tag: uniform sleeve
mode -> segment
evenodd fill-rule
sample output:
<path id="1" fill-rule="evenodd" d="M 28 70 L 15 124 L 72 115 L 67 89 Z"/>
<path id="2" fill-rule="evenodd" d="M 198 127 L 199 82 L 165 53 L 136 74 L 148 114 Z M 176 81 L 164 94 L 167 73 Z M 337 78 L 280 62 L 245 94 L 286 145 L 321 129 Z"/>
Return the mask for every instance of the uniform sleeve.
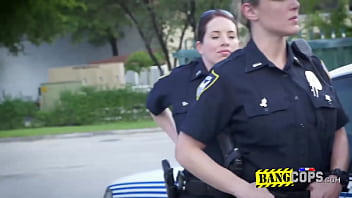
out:
<path id="1" fill-rule="evenodd" d="M 195 139 L 205 144 L 207 144 L 214 139 L 217 134 L 221 131 L 228 125 L 231 118 L 233 112 L 234 106 L 231 99 L 233 97 L 230 89 L 230 85 L 225 77 L 218 74 L 213 70 L 203 81 L 197 88 L 197 101 L 192 107 L 188 113 L 184 122 L 181 127 L 181 131 L 189 135 Z"/>
<path id="2" fill-rule="evenodd" d="M 342 106 L 338 96 L 337 93 L 335 93 L 338 106 L 337 104 L 337 117 L 336 130 L 340 129 L 340 128 L 345 126 L 349 121 L 349 119 L 343 108 L 343 106 Z"/>
<path id="3" fill-rule="evenodd" d="M 335 90 L 335 94 L 337 102 L 337 115 L 336 130 L 337 130 L 344 126 L 348 123 L 349 119 L 342 106 L 337 93 Z M 328 74 L 328 70 L 325 65 L 318 57 L 314 56 L 312 56 L 312 61 L 319 71 L 320 75 L 331 85 L 332 85 L 330 78 Z"/>
<path id="4" fill-rule="evenodd" d="M 152 114 L 157 115 L 164 111 L 164 110 L 170 106 L 169 96 L 168 91 L 168 81 L 169 80 L 165 79 L 169 77 L 165 77 L 161 79 L 160 79 L 156 82 L 151 90 L 148 95 L 146 105 L 147 108 Z"/>

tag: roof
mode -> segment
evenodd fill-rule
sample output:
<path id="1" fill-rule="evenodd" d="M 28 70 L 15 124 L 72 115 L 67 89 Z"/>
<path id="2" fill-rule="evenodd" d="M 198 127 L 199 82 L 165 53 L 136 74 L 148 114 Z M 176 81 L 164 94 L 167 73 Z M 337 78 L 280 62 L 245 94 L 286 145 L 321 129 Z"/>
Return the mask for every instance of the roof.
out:
<path id="1" fill-rule="evenodd" d="M 350 65 L 343 66 L 333 70 L 329 72 L 330 76 L 333 78 L 334 78 L 345 75 L 352 73 L 352 64 L 348 64 Z"/>
<path id="2" fill-rule="evenodd" d="M 100 60 L 89 62 L 89 64 L 96 64 L 109 63 L 113 63 L 120 62 L 124 63 L 127 59 L 129 55 L 124 55 L 122 56 L 115 56 L 108 58 Z"/>

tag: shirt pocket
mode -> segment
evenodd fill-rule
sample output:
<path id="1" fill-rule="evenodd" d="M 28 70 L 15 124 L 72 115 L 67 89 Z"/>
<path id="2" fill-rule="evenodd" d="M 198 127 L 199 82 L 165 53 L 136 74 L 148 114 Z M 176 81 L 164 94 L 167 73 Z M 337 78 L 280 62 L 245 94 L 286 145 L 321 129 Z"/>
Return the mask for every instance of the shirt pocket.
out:
<path id="1" fill-rule="evenodd" d="M 188 111 L 190 104 L 187 102 L 183 101 L 173 105 L 173 110 L 172 108 L 173 114 L 186 114 Z"/>
<path id="2" fill-rule="evenodd" d="M 329 86 L 330 87 L 324 87 L 324 89 L 319 92 L 319 97 L 312 97 L 312 102 L 314 106 L 315 110 L 316 120 L 316 125 L 317 131 L 320 131 L 320 137 L 321 137 L 325 140 L 333 139 L 334 133 L 336 129 L 337 125 L 338 112 L 339 104 L 336 94 L 333 87 Z"/>
<path id="3" fill-rule="evenodd" d="M 248 100 L 244 105 L 244 110 L 247 117 L 244 121 L 243 119 L 244 124 L 243 131 L 249 142 L 256 146 L 274 146 L 274 147 L 283 145 L 285 141 L 285 135 L 284 131 L 286 131 L 287 127 L 291 121 L 290 115 L 288 110 L 289 106 L 289 101 L 282 99 L 284 98 L 278 99 L 266 98 L 268 102 L 264 103 L 262 99 L 257 98 L 253 100 Z"/>
<path id="4" fill-rule="evenodd" d="M 287 110 L 289 105 L 288 101 L 284 100 L 278 101 L 277 99 L 276 101 L 272 100 L 270 101 L 269 99 L 265 98 L 265 100 L 263 100 L 264 98 L 262 99 L 258 99 L 254 102 L 252 104 L 248 103 L 245 103 L 244 106 L 245 111 L 248 117 L 251 118 L 259 116 L 263 116 L 272 114 L 276 112 L 281 111 Z M 265 101 L 266 99 L 266 103 Z"/>
<path id="5" fill-rule="evenodd" d="M 336 95 L 333 87 L 331 86 L 325 86 L 323 90 L 319 92 L 319 97 L 310 96 L 312 97 L 312 102 L 315 108 L 335 109 L 337 108 L 338 104 Z"/>

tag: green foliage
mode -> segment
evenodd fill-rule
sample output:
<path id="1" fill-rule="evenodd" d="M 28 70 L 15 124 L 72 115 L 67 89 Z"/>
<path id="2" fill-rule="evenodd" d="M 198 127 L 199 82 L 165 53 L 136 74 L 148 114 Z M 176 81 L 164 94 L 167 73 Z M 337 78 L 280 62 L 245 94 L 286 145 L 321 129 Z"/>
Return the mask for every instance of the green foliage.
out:
<path id="1" fill-rule="evenodd" d="M 154 63 L 151 59 L 149 55 L 144 51 L 136 51 L 129 56 L 125 63 L 125 66 L 126 70 L 134 71 L 138 73 L 140 73 L 143 69 L 144 68 L 154 65 Z M 162 54 L 158 53 L 155 53 L 155 55 L 160 63 L 163 62 L 163 58 Z"/>
<path id="2" fill-rule="evenodd" d="M 310 0 L 308 1 L 300 1 L 300 12 L 303 14 L 309 14 L 313 13 L 317 11 L 329 12 L 334 9 L 338 7 L 338 4 L 344 3 L 347 7 L 349 0 L 345 1 L 345 0 L 340 1 L 332 0 Z"/>
<path id="3" fill-rule="evenodd" d="M 22 40 L 27 40 L 35 44 L 38 44 L 42 42 L 50 42 L 58 36 L 64 34 L 71 27 L 73 20 L 73 15 L 75 11 L 85 9 L 84 5 L 76 0 L 23 0 L 21 1 L 2 1 L 0 5 L 0 22 L 1 26 L 0 37 L 0 45 L 8 48 L 11 52 L 16 53 L 23 49 L 22 44 Z"/>
<path id="4" fill-rule="evenodd" d="M 224 10 L 232 11 L 231 8 L 231 6 L 233 2 L 233 0 L 220 0 L 216 1 L 202 0 L 197 0 L 196 3 L 197 7 L 196 12 L 197 20 L 203 12 L 210 9 L 226 9 Z"/>
<path id="5" fill-rule="evenodd" d="M 133 121 L 123 121 L 93 125 L 77 126 L 55 127 L 30 128 L 20 129 L 8 130 L 4 130 L 0 131 L 0 138 L 19 137 L 37 136 L 50 135 L 64 134 L 71 133 L 77 133 L 84 132 L 82 133 L 91 132 L 95 133 L 98 132 L 111 131 L 115 130 L 132 129 L 137 129 L 157 127 L 156 123 L 151 119 L 141 120 L 137 122 Z"/>
<path id="6" fill-rule="evenodd" d="M 13 129 L 20 128 L 24 127 L 25 119 L 30 119 L 34 117 L 35 116 L 35 112 L 38 111 L 38 107 L 32 102 L 29 102 L 19 98 L 15 98 L 13 99 L 9 97 L 5 96 L 0 104 L 0 130 L 7 129 Z"/>
<path id="7" fill-rule="evenodd" d="M 309 39 L 319 39 L 322 35 L 326 38 L 332 38 L 332 33 L 340 37 L 343 33 L 347 37 L 352 37 L 352 16 L 349 12 L 347 5 L 348 5 L 348 0 L 334 1 L 330 0 L 326 0 L 322 2 L 315 0 L 313 1 L 305 1 L 301 3 L 305 4 L 301 7 L 306 7 L 304 11 L 306 13 L 311 13 L 306 15 L 306 18 L 304 22 L 304 28 L 310 32 Z M 318 34 L 312 32 L 314 27 L 319 29 Z"/>
<path id="8" fill-rule="evenodd" d="M 138 120 L 148 118 L 149 116 L 145 108 L 146 93 L 135 92 L 129 89 L 125 89 L 102 91 L 97 90 L 93 88 L 84 88 L 81 92 L 77 93 L 68 92 L 68 91 L 61 93 L 60 102 L 52 112 L 41 112 L 37 114 L 38 122 L 45 126 L 56 126 L 79 125 L 84 125 L 98 123 L 103 123 L 115 121 L 123 121 Z"/>
<path id="9" fill-rule="evenodd" d="M 124 11 L 129 17 L 137 29 L 146 47 L 152 45 L 154 49 L 159 49 L 169 69 L 171 69 L 171 63 L 169 54 L 180 49 L 182 47 L 185 31 L 190 27 L 194 32 L 198 18 L 202 12 L 209 9 L 222 8 L 229 10 L 232 0 L 226 0 L 211 1 L 207 0 L 169 0 L 149 1 L 133 0 L 135 1 L 116 0 L 123 9 Z M 154 59 L 152 50 L 148 50 L 149 55 L 153 57 L 154 65 L 160 65 L 156 59 Z M 175 36 L 180 38 L 178 39 L 174 39 Z M 175 43 L 175 41 L 179 41 L 179 43 Z"/>
<path id="10" fill-rule="evenodd" d="M 5 97 L 0 104 L 0 130 L 21 128 L 28 127 L 59 126 L 90 125 L 90 124 L 116 122 L 119 121 L 128 121 L 145 120 L 151 118 L 145 107 L 146 93 L 132 91 L 131 89 L 124 89 L 100 91 L 90 87 L 86 87 L 81 90 L 81 92 L 73 93 L 68 91 L 61 93 L 60 101 L 52 111 L 48 112 L 39 111 L 39 108 L 32 102 L 17 98 L 13 99 L 9 97 Z M 31 125 L 26 127 L 24 124 L 26 119 L 30 119 Z"/>
<path id="11" fill-rule="evenodd" d="M 78 13 L 80 17 L 77 21 L 76 26 L 72 29 L 73 35 L 73 40 L 77 42 L 84 40 L 86 38 L 91 43 L 98 46 L 103 45 L 109 42 L 111 38 L 118 39 L 124 36 L 122 29 L 130 25 L 130 22 L 119 6 L 115 1 L 105 0 L 80 0 L 85 4 L 87 9 L 82 10 Z"/>
<path id="12" fill-rule="evenodd" d="M 153 65 L 161 65 L 156 61 L 160 58 L 154 58 L 152 49 L 159 49 L 164 61 L 171 69 L 169 53 L 179 49 L 179 47 L 171 48 L 171 44 L 175 41 L 174 36 L 179 36 L 179 30 L 192 27 L 193 32 L 199 16 L 202 12 L 208 9 L 221 8 L 230 9 L 231 0 L 220 0 L 216 1 L 200 0 L 161 0 L 157 1 L 125 0 L 97 0 L 23 0 L 21 1 L 3 1 L 0 5 L 0 22 L 1 26 L 0 37 L 0 46 L 3 46 L 16 53 L 22 49 L 22 41 L 27 40 L 35 44 L 52 41 L 58 37 L 67 34 L 73 34 L 73 40 L 78 42 L 86 39 L 91 43 L 98 45 L 102 45 L 108 43 L 112 45 L 113 54 L 118 54 L 117 41 L 124 36 L 123 31 L 133 23 L 137 28 L 139 33 L 154 62 Z M 183 44 L 183 36 L 179 41 Z M 173 46 L 182 46 L 179 44 L 173 44 Z"/>

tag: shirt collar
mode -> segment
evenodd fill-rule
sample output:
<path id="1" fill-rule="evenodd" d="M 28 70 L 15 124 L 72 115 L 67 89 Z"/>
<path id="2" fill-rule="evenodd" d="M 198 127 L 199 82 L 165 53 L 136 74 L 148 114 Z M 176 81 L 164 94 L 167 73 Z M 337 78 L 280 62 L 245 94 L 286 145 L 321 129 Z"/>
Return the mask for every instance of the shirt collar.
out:
<path id="1" fill-rule="evenodd" d="M 295 55 L 290 45 L 287 42 L 287 48 L 286 46 L 287 52 L 287 62 L 285 66 L 285 70 L 286 70 L 290 69 L 288 68 L 294 65 L 301 66 L 302 66 L 301 62 L 300 61 Z"/>
<path id="2" fill-rule="evenodd" d="M 272 65 L 272 64 L 265 56 L 257 47 L 252 38 L 248 43 L 246 47 L 244 49 L 246 55 L 245 72 L 250 72 L 261 68 L 265 66 Z"/>
<path id="3" fill-rule="evenodd" d="M 288 59 L 289 63 L 293 63 L 298 66 L 303 67 L 305 67 L 305 65 L 302 61 L 302 58 L 299 58 L 300 56 L 295 55 L 295 52 L 289 44 L 288 45 Z"/>
<path id="4" fill-rule="evenodd" d="M 275 66 L 271 61 L 267 59 L 263 53 L 259 50 L 253 40 L 251 39 L 248 43 L 244 50 L 247 51 L 246 60 L 245 72 L 250 72 L 256 70 L 257 70 L 266 66 L 269 67 L 275 67 Z M 287 64 L 288 66 L 292 65 L 293 62 L 297 63 L 301 65 L 299 60 L 295 57 L 293 52 L 291 48 L 287 42 L 287 51 L 288 57 L 287 62 L 285 66 L 285 69 L 289 69 L 287 68 Z"/>
<path id="5" fill-rule="evenodd" d="M 206 69 L 206 68 L 201 58 L 200 58 L 196 60 L 194 64 L 195 64 L 191 73 L 191 77 L 190 80 L 192 81 L 199 78 L 203 78 L 203 77 L 208 75 L 209 73 Z"/>

